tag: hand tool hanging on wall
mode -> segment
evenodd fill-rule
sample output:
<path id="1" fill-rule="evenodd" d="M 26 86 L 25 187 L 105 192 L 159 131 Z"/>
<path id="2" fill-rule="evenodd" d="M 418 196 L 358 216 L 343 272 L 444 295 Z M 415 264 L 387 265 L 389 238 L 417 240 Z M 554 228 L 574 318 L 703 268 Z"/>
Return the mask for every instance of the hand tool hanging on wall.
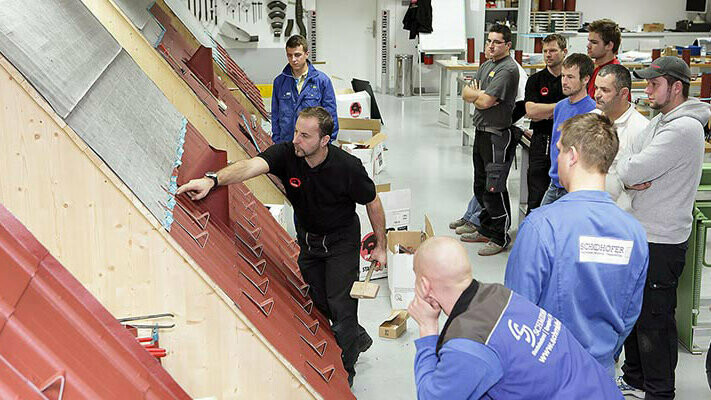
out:
<path id="1" fill-rule="evenodd" d="M 270 11 L 268 15 L 271 21 L 270 25 L 272 28 L 275 37 L 280 37 L 282 32 L 283 24 L 283 20 L 286 15 L 284 11 L 286 8 L 286 3 L 279 0 L 274 0 L 267 4 L 267 7 Z"/>
<path id="2" fill-rule="evenodd" d="M 288 19 L 286 27 L 284 33 L 286 37 L 292 36 L 291 35 L 291 33 L 293 29 L 294 21 L 293 19 Z"/>
<path id="3" fill-rule="evenodd" d="M 306 27 L 305 26 L 303 22 L 303 0 L 296 0 L 295 13 L 295 17 L 296 23 L 299 28 L 299 34 L 304 37 L 306 37 L 307 33 Z"/>

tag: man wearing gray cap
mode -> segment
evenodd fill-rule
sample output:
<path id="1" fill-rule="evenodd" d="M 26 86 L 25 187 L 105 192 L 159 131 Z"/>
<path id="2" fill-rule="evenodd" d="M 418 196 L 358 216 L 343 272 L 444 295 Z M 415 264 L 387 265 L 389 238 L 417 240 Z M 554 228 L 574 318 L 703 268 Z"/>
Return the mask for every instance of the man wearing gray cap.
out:
<path id="1" fill-rule="evenodd" d="M 639 220 L 646 230 L 649 248 L 649 263 L 641 313 L 634 328 L 624 343 L 625 355 L 623 374 L 618 383 L 624 394 L 647 399 L 674 399 L 675 371 L 677 363 L 677 334 L 675 321 L 676 287 L 684 266 L 688 239 L 691 231 L 693 203 L 701 175 L 704 151 L 704 127 L 711 115 L 711 106 L 689 96 L 691 70 L 679 57 L 659 57 L 648 68 L 634 72 L 635 77 L 647 79 L 646 93 L 652 108 L 660 112 L 621 155 L 617 167 L 618 176 L 628 189 L 634 189 L 630 213 Z"/>

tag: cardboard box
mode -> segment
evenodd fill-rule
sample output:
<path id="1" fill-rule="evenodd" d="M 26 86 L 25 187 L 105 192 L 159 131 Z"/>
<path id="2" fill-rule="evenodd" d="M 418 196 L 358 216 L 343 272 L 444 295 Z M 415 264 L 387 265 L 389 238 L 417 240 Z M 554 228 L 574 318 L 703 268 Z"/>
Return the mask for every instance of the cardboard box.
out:
<path id="1" fill-rule="evenodd" d="M 664 30 L 664 24 L 662 23 L 650 23 L 648 24 L 643 24 L 643 32 L 663 32 Z"/>
<path id="2" fill-rule="evenodd" d="M 349 116 L 356 119 L 370 119 L 371 113 L 371 99 L 369 95 L 365 90 L 360 92 L 347 94 L 336 94 L 337 111 L 337 115 Z"/>
<path id="3" fill-rule="evenodd" d="M 385 215 L 386 231 L 407 231 L 410 221 L 411 195 L 410 189 L 390 190 L 390 184 L 376 185 L 376 190 L 381 200 Z M 366 261 L 374 244 L 375 237 L 367 213 L 366 207 L 362 205 L 357 205 L 356 212 L 359 218 L 361 227 L 361 249 L 360 270 L 359 279 L 364 280 L 370 267 L 370 261 Z M 382 270 L 373 272 L 371 279 L 385 278 L 388 274 L 388 266 Z"/>
<path id="4" fill-rule="evenodd" d="M 387 233 L 388 245 L 387 251 L 388 269 L 388 284 L 390 289 L 391 309 L 406 309 L 410 302 L 414 299 L 415 277 L 413 266 L 414 254 L 401 254 L 399 251 L 399 245 L 406 246 L 414 251 L 418 248 L 420 244 L 430 237 L 434 236 L 433 228 L 429 219 L 425 214 L 425 226 L 424 231 L 392 231 Z"/>
<path id="5" fill-rule="evenodd" d="M 364 141 L 352 142 L 344 140 L 339 140 L 342 149 L 360 159 L 368 175 L 372 179 L 374 175 L 380 173 L 384 169 L 385 161 L 383 154 L 384 148 L 383 142 L 388 137 L 383 133 L 379 133 Z"/>
<path id="6" fill-rule="evenodd" d="M 407 329 L 407 320 L 409 316 L 406 310 L 394 310 L 391 314 L 379 327 L 379 336 L 383 338 L 387 338 L 392 339 L 400 337 Z"/>

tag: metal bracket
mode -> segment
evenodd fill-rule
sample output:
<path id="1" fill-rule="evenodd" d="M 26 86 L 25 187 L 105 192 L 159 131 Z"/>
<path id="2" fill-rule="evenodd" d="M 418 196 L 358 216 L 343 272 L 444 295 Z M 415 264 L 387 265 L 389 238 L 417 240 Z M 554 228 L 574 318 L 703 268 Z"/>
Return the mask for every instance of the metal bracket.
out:
<path id="1" fill-rule="evenodd" d="M 205 230 L 209 221 L 210 214 L 209 212 L 205 212 L 197 217 L 178 201 L 178 196 L 172 193 L 163 185 L 159 186 L 167 193 L 175 199 L 175 204 L 179 206 L 179 208 L 183 211 L 202 229 Z M 159 202 L 165 209 L 170 211 L 167 206 L 163 204 Z M 204 223 L 199 222 L 203 219 L 205 219 Z"/>
<path id="2" fill-rule="evenodd" d="M 266 267 L 266 262 L 263 258 L 255 263 L 250 260 L 244 255 L 240 252 L 238 252 L 238 255 L 245 261 L 261 276 L 264 274 Z"/>
<path id="3" fill-rule="evenodd" d="M 317 334 L 319 326 L 319 322 L 316 318 L 311 324 L 308 324 L 297 315 L 299 314 L 294 314 L 294 318 L 295 316 L 304 326 L 311 334 L 315 336 Z"/>
<path id="4" fill-rule="evenodd" d="M 238 235 L 235 235 L 239 241 L 247 247 L 249 248 L 252 253 L 256 258 L 260 258 L 262 254 L 263 250 L 263 244 L 259 244 L 255 246 L 250 245 L 243 239 Z"/>
<path id="5" fill-rule="evenodd" d="M 58 374 L 51 378 L 40 388 L 40 393 L 41 391 L 44 396 L 44 392 L 52 386 L 58 381 L 60 382 L 60 387 L 58 396 L 56 400 L 62 400 L 64 392 L 65 382 L 64 372 L 59 372 Z"/>
<path id="6" fill-rule="evenodd" d="M 306 313 L 310 315 L 312 311 L 313 307 L 313 301 L 310 299 L 307 300 L 305 304 L 303 304 L 293 296 L 289 295 Z"/>
<path id="7" fill-rule="evenodd" d="M 322 359 L 327 347 L 327 341 L 323 339 L 318 343 L 315 345 L 308 341 L 303 335 L 299 335 L 301 339 L 305 342 L 306 342 Z"/>
<path id="8" fill-rule="evenodd" d="M 334 365 L 330 365 L 325 368 L 321 370 L 317 368 L 317 367 L 308 360 L 306 360 L 307 364 L 313 368 L 327 383 L 329 383 L 335 371 L 335 367 L 332 366 Z"/>
<path id="9" fill-rule="evenodd" d="M 182 229 L 186 231 L 191 238 L 193 238 L 200 247 L 200 248 L 204 249 L 208 241 L 209 237 L 209 232 L 207 231 L 206 230 L 197 235 L 194 235 L 186 228 L 176 219 L 173 221 L 178 224 Z M 203 236 L 205 238 L 203 243 L 200 241 Z"/>
<path id="10" fill-rule="evenodd" d="M 234 222 L 245 231 L 249 234 L 254 241 L 257 241 L 261 235 L 262 229 L 261 227 L 256 227 L 255 229 L 251 230 L 245 226 L 237 220 Z"/>
<path id="11" fill-rule="evenodd" d="M 171 318 L 175 317 L 173 313 L 161 313 L 159 314 L 154 314 L 139 316 L 127 317 L 118 319 L 118 322 L 122 323 L 134 321 L 153 319 L 170 317 Z M 156 329 L 167 329 L 175 327 L 175 323 L 168 325 L 160 325 L 156 324 L 150 325 L 141 325 L 129 324 L 135 328 Z"/>
<path id="12" fill-rule="evenodd" d="M 260 303 L 258 302 L 251 296 L 245 291 L 243 289 L 242 293 L 256 306 L 257 306 L 264 315 L 268 317 L 270 314 L 273 308 L 274 304 L 273 298 L 269 298 L 264 301 Z"/>
<path id="13" fill-rule="evenodd" d="M 290 284 L 292 284 L 299 292 L 304 298 L 308 297 L 308 292 L 311 286 L 305 283 L 300 283 L 293 280 L 291 276 L 287 273 L 285 275 Z"/>
<path id="14" fill-rule="evenodd" d="M 267 278 L 264 279 L 263 282 L 258 284 L 247 275 L 243 272 L 240 271 L 240 274 L 246 278 L 262 295 L 266 295 L 266 293 L 268 289 L 269 283 L 269 279 Z"/>

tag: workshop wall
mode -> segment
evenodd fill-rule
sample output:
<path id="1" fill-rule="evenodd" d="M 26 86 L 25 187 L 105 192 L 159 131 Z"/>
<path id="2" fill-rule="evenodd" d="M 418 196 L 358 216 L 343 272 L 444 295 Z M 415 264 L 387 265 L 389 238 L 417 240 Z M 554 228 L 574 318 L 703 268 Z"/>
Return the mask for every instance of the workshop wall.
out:
<path id="1" fill-rule="evenodd" d="M 638 25 L 655 22 L 664 23 L 667 28 L 673 28 L 678 20 L 693 18 L 694 14 L 689 14 L 684 11 L 687 0 L 626 0 L 622 1 L 616 0 L 580 0 L 576 3 L 578 11 L 582 12 L 584 21 L 589 22 L 597 19 L 606 18 L 613 18 L 619 25 L 630 29 L 634 29 Z"/>

